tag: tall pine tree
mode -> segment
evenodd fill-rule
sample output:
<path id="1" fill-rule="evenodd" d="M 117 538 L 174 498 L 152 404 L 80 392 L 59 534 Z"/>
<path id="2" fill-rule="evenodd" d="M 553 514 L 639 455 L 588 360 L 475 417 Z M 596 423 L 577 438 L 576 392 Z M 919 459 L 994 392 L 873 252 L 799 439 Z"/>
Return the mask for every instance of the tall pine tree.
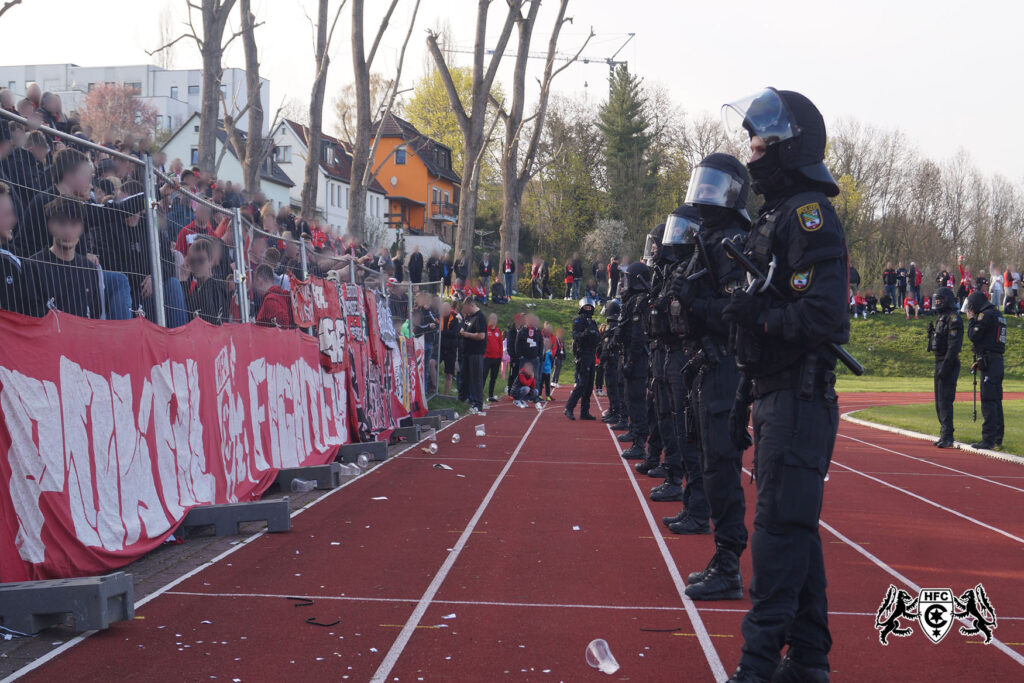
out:
<path id="1" fill-rule="evenodd" d="M 629 72 L 625 65 L 619 65 L 612 75 L 608 102 L 600 109 L 598 127 L 603 135 L 606 173 L 605 182 L 608 214 L 626 223 L 629 243 L 637 247 L 643 244 L 643 237 L 650 230 L 655 208 L 658 164 L 652 149 L 651 123 L 644 111 L 646 98 L 639 80 Z"/>

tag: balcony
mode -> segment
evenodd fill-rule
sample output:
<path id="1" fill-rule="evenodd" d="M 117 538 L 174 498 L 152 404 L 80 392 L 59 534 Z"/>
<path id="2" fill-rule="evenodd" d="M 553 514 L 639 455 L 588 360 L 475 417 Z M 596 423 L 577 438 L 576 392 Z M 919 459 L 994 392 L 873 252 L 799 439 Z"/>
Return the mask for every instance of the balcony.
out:
<path id="1" fill-rule="evenodd" d="M 436 220 L 455 223 L 458 215 L 458 206 L 449 202 L 431 202 L 431 219 Z"/>

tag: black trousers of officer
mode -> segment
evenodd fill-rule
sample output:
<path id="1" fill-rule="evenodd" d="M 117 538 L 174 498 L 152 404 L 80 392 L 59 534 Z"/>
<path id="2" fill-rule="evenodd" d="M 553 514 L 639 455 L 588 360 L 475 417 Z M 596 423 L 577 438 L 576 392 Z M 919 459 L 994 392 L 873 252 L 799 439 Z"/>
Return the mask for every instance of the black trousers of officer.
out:
<path id="1" fill-rule="evenodd" d="M 609 408 L 614 415 L 625 416 L 621 378 L 618 358 L 614 357 L 604 362 L 606 388 L 609 401 Z"/>
<path id="2" fill-rule="evenodd" d="M 729 550 L 738 555 L 746 548 L 748 536 L 745 524 L 745 500 L 742 485 L 742 453 L 733 445 L 728 427 L 728 420 L 739 382 L 739 373 L 733 356 L 724 354 L 717 364 L 706 363 L 698 373 L 691 396 L 691 406 L 696 407 L 704 490 L 709 506 L 716 546 Z"/>
<path id="3" fill-rule="evenodd" d="M 986 353 L 984 365 L 980 372 L 979 386 L 979 395 L 984 422 L 982 428 L 982 441 L 1001 446 L 1004 434 L 1004 421 L 1002 400 L 1003 396 L 1002 386 L 1004 371 L 1004 358 L 1001 353 Z"/>
<path id="4" fill-rule="evenodd" d="M 649 395 L 649 402 L 652 409 L 648 414 L 651 436 L 648 440 L 648 457 L 653 462 L 656 455 L 663 454 L 663 462 L 679 461 L 678 440 L 676 434 L 676 427 L 672 419 L 672 401 L 665 371 L 666 349 L 660 347 L 652 350 L 651 367 L 652 378 Z M 672 478 L 672 483 L 682 484 L 682 477 Z"/>
<path id="5" fill-rule="evenodd" d="M 591 395 L 593 390 L 595 370 L 595 363 L 593 359 L 581 359 L 576 360 L 576 383 L 566 405 L 566 410 L 573 411 L 578 402 L 581 406 L 581 414 L 590 414 L 590 407 Z"/>
<path id="6" fill-rule="evenodd" d="M 648 417 L 648 406 L 646 401 L 648 373 L 648 365 L 646 357 L 637 359 L 632 359 L 629 367 L 624 369 L 623 374 L 626 391 L 625 397 L 628 414 L 630 429 L 636 437 L 636 443 L 643 444 L 649 434 Z"/>
<path id="7" fill-rule="evenodd" d="M 685 477 L 683 502 L 690 516 L 698 520 L 708 520 L 709 510 L 704 488 L 700 446 L 697 441 L 696 428 L 690 429 L 687 424 L 686 416 L 690 413 L 688 390 L 683 374 L 683 369 L 689 360 L 683 349 L 669 349 L 666 355 L 665 364 L 665 376 L 671 404 L 671 417 L 673 421 L 676 446 L 673 456 L 666 452 L 665 465 L 667 475 L 673 482 Z"/>
<path id="8" fill-rule="evenodd" d="M 940 438 L 952 440 L 954 432 L 953 413 L 957 382 L 961 367 L 959 359 L 955 358 L 952 363 L 947 375 L 939 375 L 945 361 L 936 360 L 934 379 L 935 406 L 940 428 Z"/>
<path id="9" fill-rule="evenodd" d="M 788 643 L 790 657 L 807 666 L 826 669 L 832 642 L 828 626 L 825 570 L 818 526 L 823 496 L 824 480 L 830 463 L 838 426 L 838 408 L 834 390 L 834 374 L 828 372 L 829 378 L 819 381 L 811 395 L 802 397 L 796 388 L 781 389 L 760 397 L 753 404 L 757 499 L 752 542 L 753 580 L 749 591 L 753 606 L 743 620 L 742 631 L 745 641 L 740 662 L 770 679 L 779 662 L 782 646 Z"/>

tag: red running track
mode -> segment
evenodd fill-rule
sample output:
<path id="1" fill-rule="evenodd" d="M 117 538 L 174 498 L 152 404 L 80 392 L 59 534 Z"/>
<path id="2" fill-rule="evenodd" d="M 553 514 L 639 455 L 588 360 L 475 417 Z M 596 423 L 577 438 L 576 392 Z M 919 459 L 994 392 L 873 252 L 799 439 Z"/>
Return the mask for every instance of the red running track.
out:
<path id="1" fill-rule="evenodd" d="M 696 604 L 682 600 L 682 576 L 704 566 L 713 551 L 712 536 L 678 537 L 664 531 L 657 519 L 678 511 L 676 503 L 649 503 L 644 495 L 657 482 L 631 472 L 603 424 L 565 421 L 558 400 L 540 413 L 503 403 L 484 417 L 469 416 L 439 434 L 440 453 L 432 456 L 414 448 L 324 498 L 295 517 L 290 534 L 258 536 L 137 609 L 138 619 L 96 634 L 25 675 L 25 680 L 107 681 L 116 678 L 161 680 L 448 681 L 587 681 L 607 678 L 585 664 L 583 652 L 591 638 L 605 637 L 622 667 L 613 680 L 662 681 L 721 679 L 735 667 L 742 644 L 740 625 L 748 600 Z M 834 681 L 927 681 L 1024 680 L 1024 570 L 1020 569 L 1024 540 L 1024 468 L 842 422 L 822 515 L 834 649 L 831 657 Z M 920 587 L 949 587 L 958 593 L 982 581 L 1000 617 L 993 645 L 952 632 L 937 646 L 919 632 L 880 645 L 873 617 L 890 582 L 915 594 Z M 921 400 L 917 395 L 844 396 L 843 407 Z M 745 480 L 750 524 L 755 489 Z M 751 577 L 750 554 L 743 554 L 743 577 Z M 486 424 L 487 437 L 474 437 L 475 424 Z M 464 437 L 457 446 L 449 442 L 454 431 Z M 446 462 L 452 471 L 432 468 Z"/>

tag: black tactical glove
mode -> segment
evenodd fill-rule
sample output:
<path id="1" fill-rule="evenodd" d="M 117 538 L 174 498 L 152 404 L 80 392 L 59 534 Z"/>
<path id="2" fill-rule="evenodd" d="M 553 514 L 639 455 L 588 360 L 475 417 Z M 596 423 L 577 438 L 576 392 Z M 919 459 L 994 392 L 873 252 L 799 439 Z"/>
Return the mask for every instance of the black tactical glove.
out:
<path id="1" fill-rule="evenodd" d="M 751 392 L 752 386 L 750 380 L 742 375 L 729 417 L 728 425 L 730 437 L 735 447 L 742 452 L 754 444 L 747 427 L 750 419 L 752 397 Z"/>
<path id="2" fill-rule="evenodd" d="M 738 289 L 732 293 L 729 303 L 722 310 L 722 316 L 725 321 L 734 324 L 753 330 L 760 330 L 764 324 L 763 302 L 753 295 L 749 294 L 744 290 Z"/>
<path id="3" fill-rule="evenodd" d="M 696 289 L 693 283 L 685 276 L 685 269 L 679 267 L 673 277 L 671 285 L 671 289 L 674 299 L 679 302 L 683 309 L 689 310 L 696 296 Z"/>

